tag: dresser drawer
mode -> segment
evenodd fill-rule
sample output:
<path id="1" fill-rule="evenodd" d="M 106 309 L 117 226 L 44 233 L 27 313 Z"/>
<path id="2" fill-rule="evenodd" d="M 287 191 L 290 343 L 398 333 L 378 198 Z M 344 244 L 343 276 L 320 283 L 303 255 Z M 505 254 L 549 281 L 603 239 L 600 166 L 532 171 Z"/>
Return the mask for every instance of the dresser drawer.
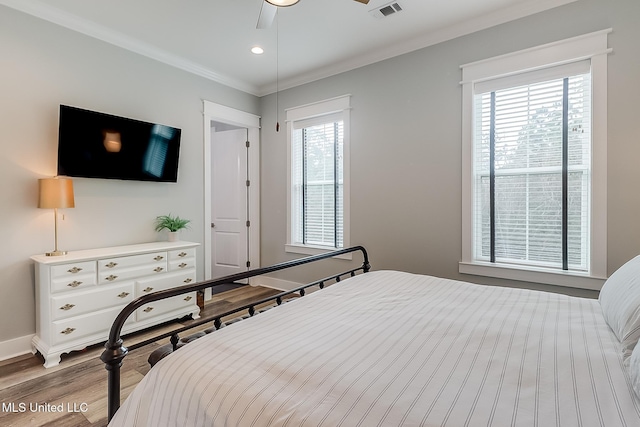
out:
<path id="1" fill-rule="evenodd" d="M 51 275 L 52 279 L 63 279 L 76 277 L 77 275 L 84 274 L 91 274 L 96 272 L 96 265 L 95 261 L 86 261 L 84 262 L 79 262 L 60 265 L 56 265 L 51 267 Z"/>
<path id="2" fill-rule="evenodd" d="M 98 270 L 101 274 L 110 271 L 116 271 L 122 269 L 126 269 L 137 266 L 141 266 L 153 264 L 157 264 L 161 266 L 166 265 L 167 257 L 168 257 L 167 252 L 156 252 L 152 253 L 112 258 L 106 259 L 102 259 L 98 261 Z"/>
<path id="3" fill-rule="evenodd" d="M 195 283 L 195 270 L 194 269 L 187 271 L 181 271 L 168 273 L 156 278 L 147 278 L 136 281 L 135 289 L 137 297 L 154 292 L 186 285 L 189 284 Z"/>
<path id="4" fill-rule="evenodd" d="M 51 310 L 53 320 L 58 320 L 96 311 L 98 310 L 116 306 L 121 308 L 126 304 L 132 301 L 134 297 L 134 286 L 132 282 L 102 288 L 97 288 L 93 291 L 83 292 L 78 292 L 52 297 L 51 302 Z"/>
<path id="5" fill-rule="evenodd" d="M 184 258 L 186 259 L 175 260 L 169 261 L 169 271 L 173 271 L 186 270 L 195 268 L 195 258 Z"/>
<path id="6" fill-rule="evenodd" d="M 189 258 L 195 258 L 196 250 L 195 248 L 187 248 L 189 249 L 184 249 L 174 250 L 168 251 L 169 262 L 170 261 L 175 261 L 184 259 Z"/>
<path id="7" fill-rule="evenodd" d="M 136 321 L 142 321 L 177 309 L 185 308 L 193 306 L 196 300 L 196 292 L 185 294 L 162 300 L 149 303 L 136 310 Z"/>
<path id="8" fill-rule="evenodd" d="M 57 293 L 70 291 L 87 289 L 96 286 L 97 282 L 97 277 L 94 268 L 93 272 L 84 273 L 71 276 L 65 276 L 54 279 L 51 280 L 51 293 Z"/>
<path id="9" fill-rule="evenodd" d="M 138 278 L 144 276 L 159 275 L 167 272 L 166 266 L 152 265 L 148 266 L 137 267 L 129 269 L 111 272 L 99 273 L 98 280 L 99 285 L 108 284 Z"/>
<path id="10" fill-rule="evenodd" d="M 109 328 L 123 307 L 114 307 L 109 309 L 83 315 L 63 320 L 52 322 L 52 337 L 53 345 L 74 341 L 93 334 L 102 334 L 106 340 Z M 133 319 L 132 315 L 129 319 Z"/>

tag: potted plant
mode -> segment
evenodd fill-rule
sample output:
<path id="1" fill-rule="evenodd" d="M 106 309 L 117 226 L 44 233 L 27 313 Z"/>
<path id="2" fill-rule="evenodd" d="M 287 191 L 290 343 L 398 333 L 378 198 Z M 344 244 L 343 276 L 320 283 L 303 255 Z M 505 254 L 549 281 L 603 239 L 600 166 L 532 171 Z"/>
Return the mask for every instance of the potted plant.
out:
<path id="1" fill-rule="evenodd" d="M 174 241 L 178 240 L 178 234 L 179 230 L 188 228 L 188 225 L 191 221 L 187 219 L 183 219 L 178 216 L 173 216 L 170 214 L 156 217 L 155 224 L 155 229 L 158 233 L 166 228 L 169 232 L 169 241 Z"/>

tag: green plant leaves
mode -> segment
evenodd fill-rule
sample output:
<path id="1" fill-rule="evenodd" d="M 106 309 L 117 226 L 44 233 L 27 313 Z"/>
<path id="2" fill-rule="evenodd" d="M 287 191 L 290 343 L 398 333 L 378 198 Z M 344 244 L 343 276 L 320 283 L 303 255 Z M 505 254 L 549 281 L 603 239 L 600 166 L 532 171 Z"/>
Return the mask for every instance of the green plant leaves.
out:
<path id="1" fill-rule="evenodd" d="M 164 229 L 167 229 L 172 232 L 179 231 L 177 230 L 188 228 L 188 225 L 191 221 L 187 219 L 183 219 L 178 216 L 173 217 L 171 214 L 156 217 L 155 224 L 155 231 L 159 232 Z"/>

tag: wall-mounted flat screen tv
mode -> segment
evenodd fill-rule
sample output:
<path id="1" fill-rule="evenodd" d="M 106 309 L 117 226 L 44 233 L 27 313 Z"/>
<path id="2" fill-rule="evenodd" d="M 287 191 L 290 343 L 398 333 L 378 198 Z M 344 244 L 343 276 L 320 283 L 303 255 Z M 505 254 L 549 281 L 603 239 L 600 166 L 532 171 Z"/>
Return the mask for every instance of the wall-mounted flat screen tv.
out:
<path id="1" fill-rule="evenodd" d="M 181 129 L 82 109 L 61 104 L 59 117 L 58 164 L 57 173 L 62 176 L 164 182 L 177 182 L 178 164 L 181 133 Z"/>

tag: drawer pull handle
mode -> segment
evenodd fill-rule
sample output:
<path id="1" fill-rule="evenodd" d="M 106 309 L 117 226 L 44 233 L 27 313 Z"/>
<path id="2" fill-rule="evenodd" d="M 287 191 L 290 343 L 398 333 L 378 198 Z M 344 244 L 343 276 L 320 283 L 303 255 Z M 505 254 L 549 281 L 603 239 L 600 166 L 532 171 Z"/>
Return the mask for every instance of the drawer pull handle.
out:
<path id="1" fill-rule="evenodd" d="M 150 292 L 154 289 L 152 287 L 148 287 L 144 289 L 143 292 Z"/>
<path id="2" fill-rule="evenodd" d="M 155 308 L 153 307 L 148 307 L 143 310 L 146 313 L 152 312 L 151 311 Z"/>
<path id="3" fill-rule="evenodd" d="M 186 263 L 182 263 L 177 266 L 180 268 L 184 268 L 189 265 Z"/>
<path id="4" fill-rule="evenodd" d="M 178 254 L 178 257 L 183 257 L 187 256 L 187 253 L 186 252 L 182 252 Z"/>
<path id="5" fill-rule="evenodd" d="M 184 301 L 189 301 L 194 297 L 190 296 L 188 296 L 184 298 Z"/>
<path id="6" fill-rule="evenodd" d="M 74 304 L 65 304 L 64 306 L 60 307 L 61 310 L 65 310 L 65 311 L 69 310 L 75 306 Z"/>
<path id="7" fill-rule="evenodd" d="M 156 261 L 160 261 L 165 258 L 162 256 L 157 256 L 153 258 Z"/>
<path id="8" fill-rule="evenodd" d="M 116 280 L 118 276 L 116 275 L 110 275 L 105 278 L 108 281 L 112 281 Z"/>
<path id="9" fill-rule="evenodd" d="M 163 268 L 162 267 L 158 267 L 153 270 L 153 271 L 158 273 L 159 272 L 163 271 Z"/>
<path id="10" fill-rule="evenodd" d="M 118 265 L 118 263 L 113 262 L 109 262 L 109 263 L 105 265 L 108 268 L 112 268 Z"/>
<path id="11" fill-rule="evenodd" d="M 79 286 L 84 282 L 81 281 L 74 281 L 72 282 L 67 284 L 67 286 L 74 288 L 75 288 Z"/>
<path id="12" fill-rule="evenodd" d="M 120 298 L 124 298 L 128 296 L 130 294 L 127 292 L 123 292 L 117 295 Z"/>
<path id="13" fill-rule="evenodd" d="M 70 269 L 69 268 L 68 272 L 74 274 L 79 272 L 83 270 L 83 269 L 78 267 L 74 267 Z"/>
<path id="14" fill-rule="evenodd" d="M 75 328 L 71 328 L 67 327 L 66 329 L 61 331 L 60 333 L 66 335 L 68 335 L 75 331 Z"/>
<path id="15" fill-rule="evenodd" d="M 193 279 L 189 278 L 188 278 L 184 280 L 183 283 L 187 283 L 187 284 L 193 281 Z"/>

